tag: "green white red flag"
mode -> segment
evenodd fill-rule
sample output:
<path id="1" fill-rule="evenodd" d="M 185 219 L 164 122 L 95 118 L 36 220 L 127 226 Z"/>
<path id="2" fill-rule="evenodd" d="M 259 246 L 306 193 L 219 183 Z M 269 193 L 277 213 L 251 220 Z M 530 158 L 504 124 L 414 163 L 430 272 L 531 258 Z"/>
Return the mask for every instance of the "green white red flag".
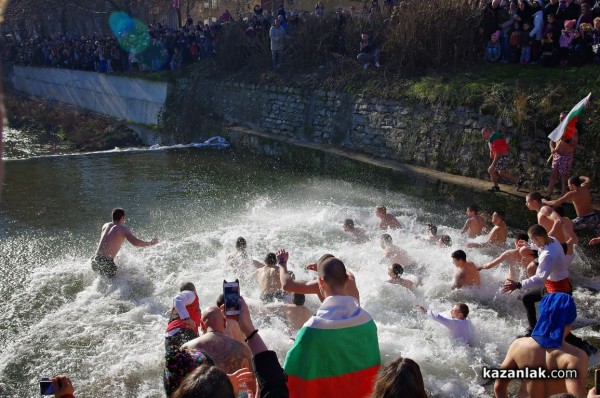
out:
<path id="1" fill-rule="evenodd" d="M 592 93 L 590 93 L 576 105 L 572 109 L 568 114 L 553 132 L 548 136 L 552 141 L 556 142 L 562 139 L 570 139 L 573 135 L 576 129 L 576 124 L 579 119 L 580 114 L 588 103 Z"/>

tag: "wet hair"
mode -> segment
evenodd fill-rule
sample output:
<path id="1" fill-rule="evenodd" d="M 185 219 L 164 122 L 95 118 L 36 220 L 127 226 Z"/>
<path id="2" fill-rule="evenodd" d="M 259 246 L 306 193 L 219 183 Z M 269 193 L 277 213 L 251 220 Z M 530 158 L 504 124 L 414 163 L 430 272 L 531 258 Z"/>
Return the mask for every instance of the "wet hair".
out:
<path id="1" fill-rule="evenodd" d="M 354 229 L 354 223 L 352 219 L 345 219 L 344 224 L 344 226 L 346 226 L 352 229 L 353 227 Z"/>
<path id="2" fill-rule="evenodd" d="M 570 184 L 574 185 L 578 187 L 581 186 L 582 182 L 580 177 L 578 176 L 573 176 L 568 179 L 568 184 Z"/>
<path id="3" fill-rule="evenodd" d="M 479 208 L 480 207 L 476 204 L 472 204 L 467 207 L 467 210 L 472 211 L 476 214 L 478 214 Z"/>
<path id="4" fill-rule="evenodd" d="M 392 237 L 388 234 L 382 234 L 381 236 L 381 240 L 387 244 L 392 244 L 393 242 Z"/>
<path id="5" fill-rule="evenodd" d="M 344 263 L 337 258 L 331 256 L 317 263 L 319 277 L 323 279 L 330 287 L 335 288 L 343 287 L 346 283 L 347 279 L 346 269 Z"/>
<path id="6" fill-rule="evenodd" d="M 191 282 L 185 282 L 180 285 L 180 292 L 187 291 L 196 291 L 195 285 Z"/>
<path id="7" fill-rule="evenodd" d="M 569 393 L 560 393 L 558 394 L 554 394 L 548 397 L 549 398 L 578 398 L 574 395 Z"/>
<path id="8" fill-rule="evenodd" d="M 246 240 L 242 237 L 238 237 L 236 241 L 236 249 L 245 249 L 247 246 L 247 244 Z"/>
<path id="9" fill-rule="evenodd" d="M 529 228 L 528 231 L 528 235 L 532 236 L 533 237 L 537 237 L 548 238 L 548 235 L 546 230 L 543 226 L 538 224 L 535 224 Z"/>
<path id="10" fill-rule="evenodd" d="M 429 231 L 434 235 L 438 234 L 437 233 L 437 226 L 433 224 L 430 223 L 426 225 L 428 230 Z"/>
<path id="11" fill-rule="evenodd" d="M 217 297 L 216 302 L 216 306 L 219 307 L 220 307 L 225 304 L 224 296 L 223 294 L 219 294 Z"/>
<path id="12" fill-rule="evenodd" d="M 303 294 L 297 293 L 293 293 L 292 302 L 294 304 L 298 306 L 304 305 L 305 301 L 305 295 Z"/>
<path id="13" fill-rule="evenodd" d="M 462 261 L 466 261 L 466 253 L 462 250 L 455 250 L 451 255 L 451 257 L 457 260 Z"/>
<path id="14" fill-rule="evenodd" d="M 193 398 L 200 397 L 223 398 L 230 398 L 235 397 L 233 386 L 226 374 L 215 366 L 201 365 L 190 373 L 181 383 L 177 389 L 170 398 Z"/>
<path id="15" fill-rule="evenodd" d="M 558 205 L 554 207 L 553 206 L 553 210 L 557 213 L 562 217 L 565 217 L 565 209 L 562 205 Z"/>
<path id="16" fill-rule="evenodd" d="M 277 263 L 277 258 L 275 253 L 269 252 L 264 259 L 265 264 L 270 265 L 276 265 Z"/>
<path id="17" fill-rule="evenodd" d="M 388 211 L 387 210 L 386 206 L 382 205 L 378 205 L 377 207 L 376 205 L 376 210 L 380 210 L 384 212 L 384 213 Z"/>
<path id="18" fill-rule="evenodd" d="M 451 243 L 451 239 L 449 235 L 441 235 L 439 239 L 439 242 L 443 244 L 445 246 L 451 246 L 452 242 Z"/>
<path id="19" fill-rule="evenodd" d="M 458 307 L 459 312 L 464 315 L 465 320 L 466 319 L 469 313 L 469 308 L 467 304 L 461 302 L 456 304 Z"/>
<path id="20" fill-rule="evenodd" d="M 410 398 L 427 398 L 422 375 L 419 365 L 411 359 L 400 357 L 381 370 L 377 376 L 373 392 L 370 398 L 412 397 Z"/>
<path id="21" fill-rule="evenodd" d="M 399 277 L 404 273 L 404 269 L 401 264 L 395 263 L 392 266 L 392 271 L 395 276 Z"/>
<path id="22" fill-rule="evenodd" d="M 531 201 L 536 201 L 540 203 L 542 202 L 543 197 L 541 193 L 536 191 L 537 192 L 532 192 L 527 195 L 527 198 Z"/>
<path id="23" fill-rule="evenodd" d="M 120 208 L 116 208 L 112 210 L 112 218 L 113 222 L 117 222 L 121 220 L 125 215 L 125 213 L 124 209 Z"/>
<path id="24" fill-rule="evenodd" d="M 529 239 L 529 238 L 528 234 L 521 232 L 517 233 L 515 236 L 516 241 L 517 240 L 521 240 L 528 241 Z"/>
<path id="25" fill-rule="evenodd" d="M 503 221 L 505 221 L 506 214 L 505 211 L 501 210 L 498 210 L 494 212 L 499 216 L 499 218 Z"/>

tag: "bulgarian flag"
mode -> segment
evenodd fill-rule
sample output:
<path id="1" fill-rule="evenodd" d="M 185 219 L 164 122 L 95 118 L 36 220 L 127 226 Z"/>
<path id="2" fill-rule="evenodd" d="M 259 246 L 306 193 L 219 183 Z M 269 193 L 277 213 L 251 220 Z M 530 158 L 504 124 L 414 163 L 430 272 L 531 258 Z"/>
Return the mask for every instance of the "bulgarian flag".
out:
<path id="1" fill-rule="evenodd" d="M 573 135 L 576 129 L 576 124 L 582 111 L 588 103 L 592 93 L 590 93 L 575 106 L 562 121 L 554 131 L 548 136 L 552 141 L 557 142 L 562 139 L 565 140 L 570 139 Z"/>
<path id="2" fill-rule="evenodd" d="M 376 325 L 370 315 L 356 304 L 352 296 L 330 296 L 323 302 L 316 315 L 309 320 L 298 333 L 293 346 L 288 353 L 283 367 L 288 375 L 288 386 L 291 398 L 316 398 L 320 397 L 335 398 L 365 398 L 370 396 L 381 361 L 379 350 Z"/>

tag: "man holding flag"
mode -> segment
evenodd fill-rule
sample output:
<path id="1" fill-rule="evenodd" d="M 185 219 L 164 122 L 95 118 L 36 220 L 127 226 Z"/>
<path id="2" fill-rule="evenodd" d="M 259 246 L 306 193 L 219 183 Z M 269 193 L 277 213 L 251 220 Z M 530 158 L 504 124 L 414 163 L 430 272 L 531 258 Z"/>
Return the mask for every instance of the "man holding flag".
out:
<path id="1" fill-rule="evenodd" d="M 576 127 L 580 114 L 588 103 L 591 95 L 591 92 L 582 100 L 568 113 L 564 112 L 560 113 L 560 125 L 548 136 L 551 141 L 550 143 L 551 155 L 548 161 L 552 160 L 552 173 L 547 192 L 547 199 L 550 200 L 552 194 L 559 175 L 561 176 L 562 187 L 561 194 L 567 193 L 567 181 L 572 167 L 574 152 L 578 142 L 578 132 Z"/>
<path id="2" fill-rule="evenodd" d="M 309 319 L 298 333 L 293 346 L 288 353 L 283 367 L 288 375 L 288 385 L 290 398 L 310 397 L 315 398 L 323 397 L 332 398 L 363 397 L 370 396 L 381 361 L 379 350 L 376 325 L 370 315 L 358 305 L 355 298 L 346 294 L 348 279 L 345 266 L 342 261 L 330 255 L 324 255 L 317 263 L 319 289 L 325 298 L 316 315 Z"/>

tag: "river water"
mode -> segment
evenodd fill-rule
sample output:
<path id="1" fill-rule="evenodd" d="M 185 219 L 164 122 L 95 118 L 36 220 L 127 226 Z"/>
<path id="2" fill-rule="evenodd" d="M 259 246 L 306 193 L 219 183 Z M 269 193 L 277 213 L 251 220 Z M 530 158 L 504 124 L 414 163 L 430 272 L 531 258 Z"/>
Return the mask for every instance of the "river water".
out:
<path id="1" fill-rule="evenodd" d="M 171 301 L 181 281 L 190 280 L 197 285 L 202 308 L 214 303 L 224 280 L 240 279 L 242 293 L 252 305 L 260 305 L 259 294 L 250 269 L 237 271 L 227 267 L 225 259 L 233 250 L 237 236 L 245 236 L 254 259 L 262 259 L 267 252 L 285 247 L 290 253 L 290 266 L 297 278 L 310 279 L 315 276 L 303 268 L 326 252 L 339 256 L 356 275 L 362 305 L 374 318 L 378 327 L 380 348 L 384 364 L 404 355 L 420 363 L 428 392 L 435 397 L 475 397 L 488 395 L 479 374 L 482 366 L 500 364 L 513 337 L 525 328 L 525 314 L 516 294 L 506 295 L 497 290 L 507 274 L 505 266 L 482 273 L 482 288 L 451 291 L 454 270 L 449 253 L 465 246 L 459 230 L 464 222 L 464 203 L 429 202 L 388 189 L 378 178 L 350 181 L 337 178 L 332 174 L 298 172 L 272 158 L 259 158 L 229 150 L 199 149 L 166 150 L 116 151 L 102 153 L 34 157 L 8 160 L 0 212 L 0 389 L 9 397 L 36 397 L 39 377 L 68 373 L 74 382 L 78 397 L 164 397 L 161 381 L 164 330 Z M 374 207 L 382 202 L 406 227 L 391 233 L 395 243 L 400 243 L 423 268 L 405 271 L 411 279 L 420 273 L 424 284 L 413 293 L 402 287 L 386 283 L 386 266 L 380 262 L 383 254 L 377 239 L 357 246 L 340 228 L 344 218 L 352 218 L 374 238 L 379 237 Z M 112 281 L 94 275 L 88 262 L 94 252 L 102 223 L 109 221 L 111 209 L 118 206 L 127 209 L 127 224 L 141 239 L 160 238 L 158 246 L 139 249 L 125 243 L 118 258 L 119 273 Z M 451 340 L 444 328 L 413 309 L 417 303 L 446 314 L 457 300 L 468 303 L 477 339 L 473 348 Z M 280 319 L 262 314 L 255 322 L 268 345 L 283 360 L 292 343 Z M 598 293 L 580 286 L 575 293 L 580 325 L 595 324 L 600 305 Z M 433 222 L 454 241 L 451 248 L 434 248 L 413 237 L 422 233 L 427 222 Z M 576 260 L 572 270 L 577 285 L 599 289 L 598 272 L 586 261 Z M 478 265 L 493 258 L 490 254 L 473 248 L 466 253 Z M 597 327 L 584 327 L 577 332 L 582 337 L 600 337 Z M 315 297 L 309 297 L 306 304 L 315 310 L 319 303 Z"/>

